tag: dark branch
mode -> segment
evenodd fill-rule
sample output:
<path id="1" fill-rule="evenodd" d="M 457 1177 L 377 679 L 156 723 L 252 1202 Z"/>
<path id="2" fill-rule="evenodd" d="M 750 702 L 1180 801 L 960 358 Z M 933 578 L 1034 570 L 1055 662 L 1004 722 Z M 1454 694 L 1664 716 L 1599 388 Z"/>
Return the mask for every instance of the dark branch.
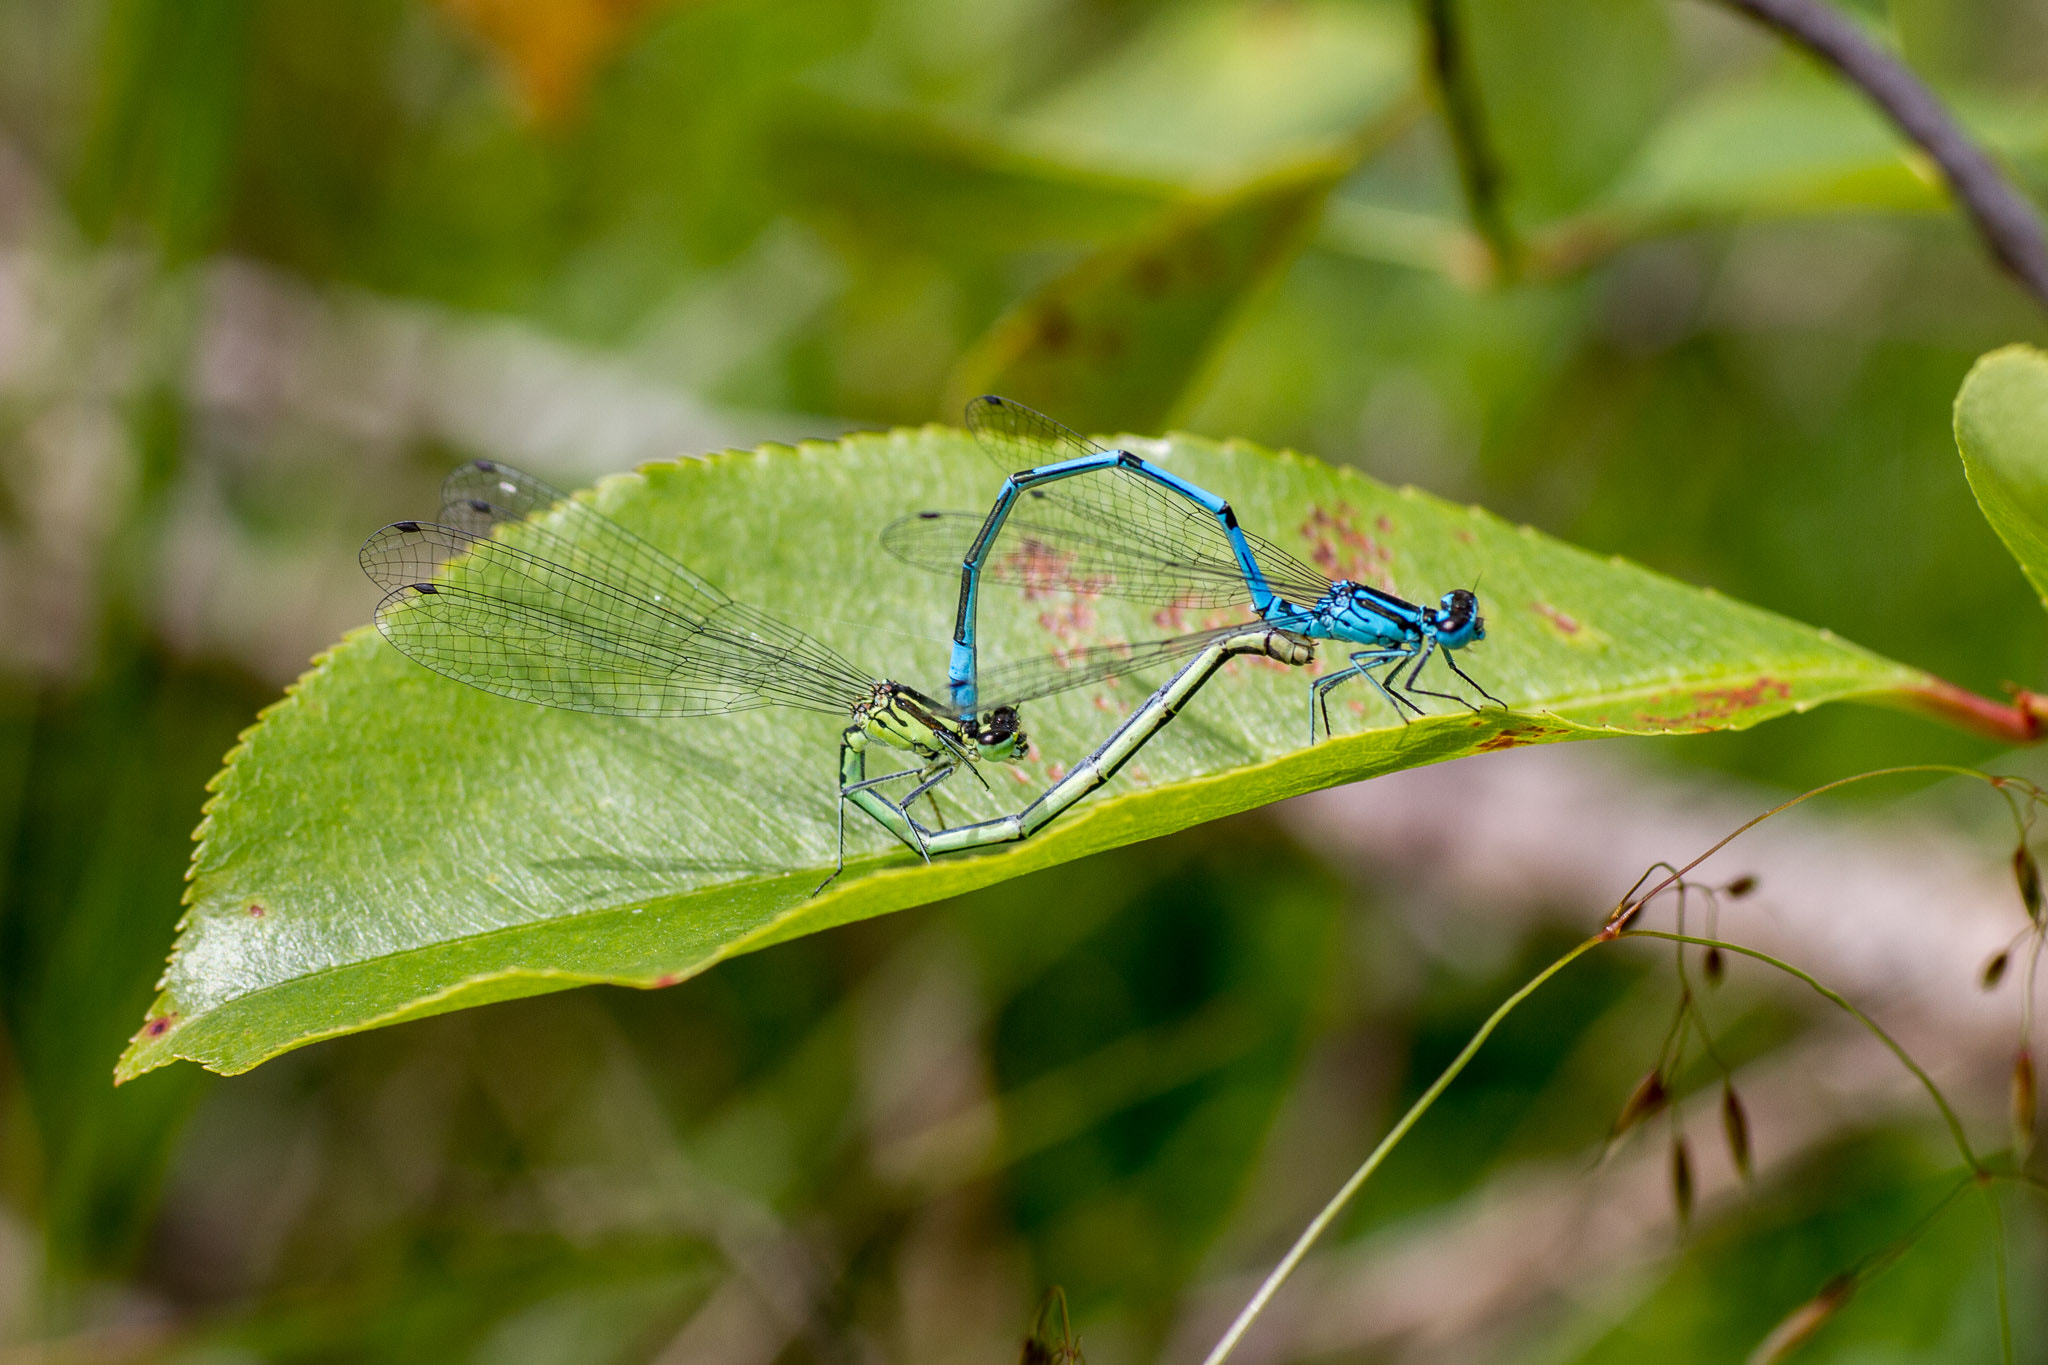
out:
<path id="1" fill-rule="evenodd" d="M 1441 98 L 1472 223 L 1493 253 L 1496 276 L 1503 281 L 1514 278 L 1520 267 L 1520 248 L 1502 202 L 1502 172 L 1487 135 L 1478 88 L 1453 7 L 1457 0 L 1423 0 L 1430 72 Z"/>
<path id="2" fill-rule="evenodd" d="M 2048 247 L 2036 209 L 2004 176 L 1988 154 L 1973 142 L 1936 98 L 1903 62 L 1870 39 L 1855 23 L 1823 0 L 1720 0 L 1802 46 L 1862 90 L 1939 166 L 1954 196 L 1963 205 L 1994 258 L 2044 306 L 2048 306 Z"/>

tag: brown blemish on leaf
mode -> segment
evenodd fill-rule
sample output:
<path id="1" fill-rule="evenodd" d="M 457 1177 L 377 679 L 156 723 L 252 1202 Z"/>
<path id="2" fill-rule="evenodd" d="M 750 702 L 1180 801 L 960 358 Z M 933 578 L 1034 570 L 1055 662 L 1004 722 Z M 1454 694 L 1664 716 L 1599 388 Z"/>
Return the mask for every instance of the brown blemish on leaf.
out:
<path id="1" fill-rule="evenodd" d="M 1026 601 L 1040 600 L 1068 590 L 1085 595 L 1096 595 L 1111 586 L 1114 580 L 1110 575 L 1083 576 L 1072 571 L 1076 556 L 1071 552 L 1062 550 L 1026 535 L 1018 545 L 1003 556 L 1003 579 L 1018 583 Z"/>
<path id="2" fill-rule="evenodd" d="M 1536 600 L 1528 603 L 1528 609 L 1537 616 L 1557 639 L 1576 648 L 1588 650 L 1603 650 L 1612 643 L 1611 638 L 1599 629 L 1547 602 Z"/>
<path id="3" fill-rule="evenodd" d="M 1453 537 L 1460 543 L 1469 545 L 1475 543 L 1475 537 L 1468 529 L 1458 528 L 1453 531 Z"/>
<path id="4" fill-rule="evenodd" d="M 144 1026 L 143 1033 L 151 1039 L 159 1038 L 169 1031 L 181 1016 L 176 1011 L 150 1019 Z"/>
<path id="5" fill-rule="evenodd" d="M 247 908 L 247 914 L 252 918 L 261 918 L 267 913 L 265 908 L 261 903 L 251 902 Z"/>
<path id="6" fill-rule="evenodd" d="M 1299 528 L 1300 534 L 1311 543 L 1311 561 L 1331 578 L 1369 583 L 1384 590 L 1393 590 L 1389 574 L 1391 551 L 1359 525 L 1359 513 L 1340 501 L 1333 510 L 1317 505 Z"/>
<path id="7" fill-rule="evenodd" d="M 1074 333 L 1073 320 L 1063 305 L 1056 301 L 1048 301 L 1041 306 L 1035 319 L 1036 345 L 1052 353 L 1063 350 L 1071 343 Z"/>
<path id="8" fill-rule="evenodd" d="M 1643 725 L 1667 729 L 1708 729 L 1774 699 L 1781 700 L 1789 699 L 1791 691 L 1789 683 L 1764 675 L 1748 685 L 1697 689 L 1689 693 L 1690 709 L 1670 716 L 1644 711 L 1636 719 Z"/>
<path id="9" fill-rule="evenodd" d="M 1510 726 L 1475 746 L 1478 752 L 1496 752 L 1545 742 L 1567 733 L 1563 728 L 1532 724 Z"/>

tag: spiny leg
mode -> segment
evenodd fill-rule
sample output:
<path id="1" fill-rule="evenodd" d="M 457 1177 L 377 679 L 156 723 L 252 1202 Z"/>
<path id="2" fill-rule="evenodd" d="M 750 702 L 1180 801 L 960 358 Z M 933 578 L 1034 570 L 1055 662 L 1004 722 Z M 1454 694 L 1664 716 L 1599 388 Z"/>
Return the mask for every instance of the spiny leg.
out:
<path id="1" fill-rule="evenodd" d="M 834 870 L 810 893 L 813 898 L 820 894 L 843 872 L 845 857 L 845 810 L 848 803 L 847 788 L 841 784 L 835 784 L 838 788 L 835 804 L 837 812 L 837 856 Z"/>
<path id="2" fill-rule="evenodd" d="M 1457 664 L 1451 652 L 1447 648 L 1442 655 L 1448 667 L 1489 701 L 1493 702 L 1506 712 L 1510 709 L 1507 704 L 1494 696 L 1462 670 Z"/>
<path id="3" fill-rule="evenodd" d="M 1432 639 L 1426 642 L 1413 667 L 1409 670 L 1407 682 L 1403 690 L 1409 693 L 1429 696 L 1452 701 L 1466 706 L 1476 714 L 1481 709 L 1462 696 L 1444 693 L 1417 686 L 1422 666 L 1437 648 L 1438 642 Z M 1447 651 L 1443 655 L 1448 662 L 1449 656 Z"/>
<path id="4" fill-rule="evenodd" d="M 986 790 L 991 790 L 986 779 L 974 765 L 970 755 L 962 743 L 944 731 L 934 729 L 931 735 L 952 754 L 953 761 L 947 772 L 947 776 L 964 763 Z M 904 800 L 904 806 L 908 807 L 924 789 L 920 788 Z"/>
<path id="5" fill-rule="evenodd" d="M 1426 714 L 1422 707 L 1404 695 L 1411 689 L 1422 660 L 1426 658 L 1429 642 L 1423 641 L 1400 652 L 1399 660 L 1384 678 L 1384 692 L 1391 698 L 1405 702 L 1409 711 L 1417 718 Z M 1406 680 L 1402 683 L 1401 676 L 1405 670 Z"/>
<path id="6" fill-rule="evenodd" d="M 866 779 L 856 783 L 845 785 L 840 788 L 842 793 L 847 794 L 875 787 L 887 782 L 906 777 L 923 777 L 931 771 L 930 766 L 916 768 L 907 768 L 893 773 Z"/>
<path id="7" fill-rule="evenodd" d="M 1321 712 L 1325 737 L 1334 737 L 1334 729 L 1328 709 L 1327 697 L 1330 690 L 1351 677 L 1360 674 L 1356 665 L 1311 683 L 1311 745 L 1315 742 L 1315 719 L 1317 711 Z"/>
<path id="8" fill-rule="evenodd" d="M 910 814 L 907 808 L 909 802 L 897 803 L 884 796 L 877 794 L 879 799 L 903 818 L 915 837 L 918 851 L 928 866 L 932 861 L 926 833 Z"/>
<path id="9" fill-rule="evenodd" d="M 856 792 L 877 788 L 880 784 L 906 777 L 916 777 L 923 780 L 899 803 L 876 791 L 876 798 L 902 818 L 915 837 L 917 850 L 928 865 L 931 861 L 926 833 L 910 814 L 908 808 L 918 797 L 950 776 L 959 764 L 955 761 L 918 768 L 910 768 L 849 784 L 839 785 L 841 855 L 840 860 L 843 869 L 844 806 L 849 796 Z"/>
<path id="10" fill-rule="evenodd" d="M 1408 720 L 1407 710 L 1421 714 L 1420 709 L 1394 692 L 1371 670 L 1391 662 L 1403 661 L 1410 657 L 1411 651 L 1399 649 L 1361 651 L 1350 656 L 1352 666 L 1312 683 L 1312 695 L 1323 716 L 1325 735 L 1334 734 L 1327 708 L 1327 695 L 1334 687 L 1355 676 L 1371 683 L 1390 704 L 1405 724 Z M 1311 716 L 1313 736 L 1314 707 Z M 1398 662 L 1394 671 L 1397 675 L 1400 670 Z"/>
<path id="11" fill-rule="evenodd" d="M 927 796 L 931 791 L 953 775 L 959 766 L 957 762 L 940 767 L 924 769 L 924 778 L 900 802 L 907 816 L 908 809 L 921 796 Z"/>

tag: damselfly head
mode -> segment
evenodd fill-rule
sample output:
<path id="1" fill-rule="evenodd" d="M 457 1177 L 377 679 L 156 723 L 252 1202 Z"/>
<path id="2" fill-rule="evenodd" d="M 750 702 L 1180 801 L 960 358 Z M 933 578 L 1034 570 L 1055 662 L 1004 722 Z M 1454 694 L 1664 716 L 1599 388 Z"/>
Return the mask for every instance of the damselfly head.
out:
<path id="1" fill-rule="evenodd" d="M 982 757 L 1005 761 L 1016 761 L 1028 757 L 1030 751 L 1028 738 L 1021 728 L 1021 719 L 1015 707 L 999 705 L 983 715 L 970 734 Z"/>
<path id="2" fill-rule="evenodd" d="M 1443 595 L 1440 606 L 1429 613 L 1429 623 L 1438 641 L 1447 649 L 1456 649 L 1485 638 L 1483 619 L 1480 615 L 1477 595 L 1468 589 L 1455 589 Z"/>

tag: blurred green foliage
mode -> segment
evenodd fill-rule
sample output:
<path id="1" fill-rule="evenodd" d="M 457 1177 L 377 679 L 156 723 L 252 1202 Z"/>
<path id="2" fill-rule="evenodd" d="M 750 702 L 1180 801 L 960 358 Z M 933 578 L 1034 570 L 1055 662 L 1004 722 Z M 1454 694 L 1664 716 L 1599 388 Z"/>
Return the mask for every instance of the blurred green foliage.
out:
<path id="1" fill-rule="evenodd" d="M 181 1068 L 111 1091 L 106 1068 L 151 992 L 205 775 L 257 706 L 370 603 L 348 554 L 363 530 L 418 505 L 456 454 L 507 454 L 571 475 L 676 447 L 935 419 L 979 375 L 1026 373 L 1106 426 L 1178 425 L 1355 462 L 1818 625 L 1983 692 L 2044 673 L 2035 595 L 1981 519 L 1955 462 L 1949 403 L 1978 353 L 2048 332 L 1865 104 L 1715 6 L 1630 0 L 1457 4 L 1523 267 L 1504 285 L 1472 227 L 1406 0 L 532 1 L 0 0 L 0 817 L 0 1347 L 48 1360 L 1013 1359 L 1042 1284 L 1065 1283 L 1091 1361 L 1197 1354 L 1243 1269 L 1262 1265 L 1543 945 L 1492 943 L 1450 913 L 1439 941 L 1412 933 L 1400 885 L 1322 869 L 1271 823 L 1238 820 L 754 955 L 666 993 L 586 992 L 507 1004 L 319 1047 L 227 1084 Z M 1678 1245 L 1589 1266 L 1573 1293 L 1500 1308 L 1479 1350 L 1492 1360 L 1738 1359 L 1773 1322 L 1941 1197 L 1944 1161 L 1917 1123 L 1862 1118 Z M 1570 979 L 1419 1132 L 1346 1231 L 1345 1255 L 1479 1199 L 1531 1159 L 1586 1160 L 1668 1006 L 1669 977 L 1606 964 Z M 1179 245 L 1271 177 L 1329 159 L 1347 168 L 1170 322 L 1140 386 L 1003 343 L 1055 299 L 1107 320 L 1150 243 Z M 2048 23 L 2028 0 L 1860 3 L 2038 195 L 2048 181 Z M 1970 1201 L 1813 1342 L 1812 1359 L 1956 1360 L 1994 1351 L 1987 1245 Z M 1795 784 L 1906 758 L 1984 759 L 1989 748 L 1911 719 L 1838 708 L 1662 755 Z M 1759 993 L 1728 1020 L 1765 1057 L 1812 1034 L 1811 1015 Z M 2040 1282 L 2039 1219 L 2012 1217 L 2016 1283 Z M 2048 1328 L 2024 1294 L 2013 1325 L 2037 1359 Z M 1422 1358 L 1387 1341 L 1329 1351 Z"/>

